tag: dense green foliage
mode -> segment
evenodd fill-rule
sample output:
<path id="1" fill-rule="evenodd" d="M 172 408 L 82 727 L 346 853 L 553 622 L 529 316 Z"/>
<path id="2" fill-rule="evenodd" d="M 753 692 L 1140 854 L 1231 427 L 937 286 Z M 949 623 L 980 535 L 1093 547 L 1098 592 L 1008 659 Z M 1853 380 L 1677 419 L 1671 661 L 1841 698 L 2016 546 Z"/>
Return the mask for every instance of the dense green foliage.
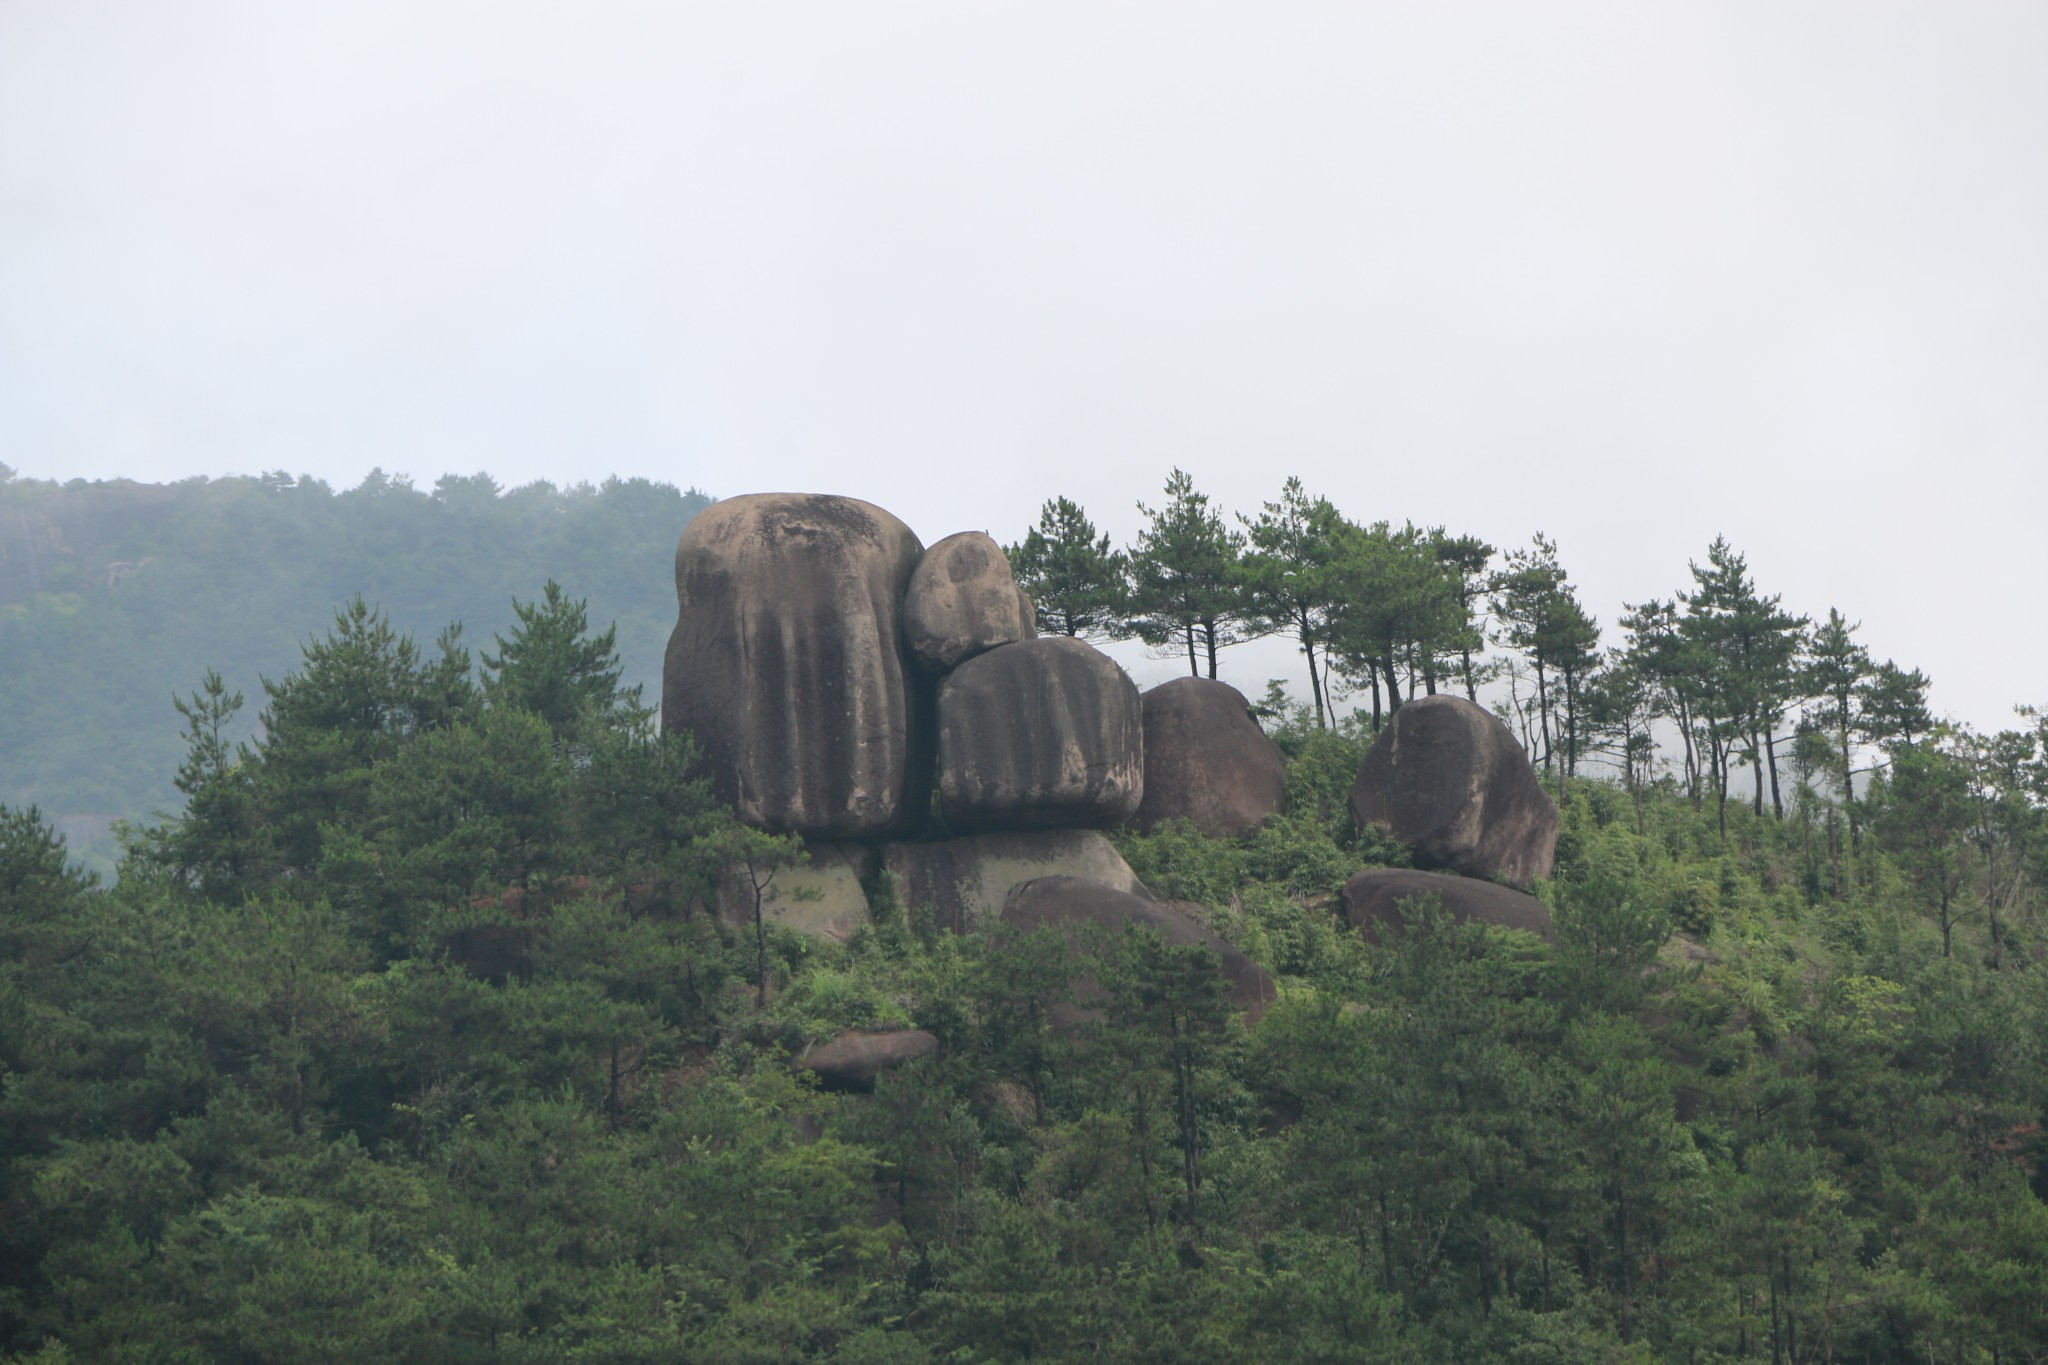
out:
<path id="1" fill-rule="evenodd" d="M 472 640 L 485 642 L 516 624 L 511 603 L 550 577 L 621 629 L 625 681 L 658 687 L 662 646 L 675 617 L 671 565 L 677 532 L 709 498 L 638 479 L 560 489 L 542 483 L 502 492 L 486 475 L 442 477 L 429 492 L 377 472 L 346 492 L 283 473 L 153 485 L 26 480 L 0 471 L 0 801 L 73 817 L 74 849 L 105 874 L 116 849 L 105 829 L 109 818 L 140 820 L 176 804 L 177 735 L 161 724 L 169 698 L 214 668 L 232 691 L 250 695 L 294 666 L 308 629 L 358 595 L 384 611 L 395 629 L 428 638 L 449 620 L 465 622 Z"/>
<path id="2" fill-rule="evenodd" d="M 35 812 L 0 808 L 0 1352 L 41 1361 L 1006 1361 L 2028 1361 L 2048 1343 L 2048 923 L 2042 918 L 2048 774 L 2037 730 L 1967 764 L 1951 739 L 1893 736 L 1851 844 L 1826 787 L 1795 784 L 1785 816 L 1688 796 L 1683 782 L 1574 782 L 1559 848 L 1555 945 L 1419 915 L 1400 941 L 1368 945 L 1333 917 L 1330 892 L 1352 868 L 1396 853 L 1350 828 L 1342 800 L 1370 732 L 1268 698 L 1290 773 L 1291 811 L 1246 840 L 1215 843 L 1178 828 L 1122 840 L 1131 862 L 1160 890 L 1207 903 L 1214 926 L 1277 974 L 1282 998 L 1254 1031 L 1222 1013 L 1213 958 L 1135 935 L 1091 948 L 1106 1015 L 1074 1035 L 1047 1028 L 1070 972 L 1051 936 L 952 935 L 882 895 L 876 924 L 842 945 L 718 924 L 699 907 L 722 868 L 792 852 L 734 827 L 691 773 L 688 743 L 656 736 L 578 601 L 549 592 L 517 611 L 480 677 L 457 641 L 427 649 L 353 601 L 264 692 L 261 743 L 224 739 L 239 703 L 216 677 L 185 697 L 184 812 L 135 839 L 111 888 L 74 869 Z M 850 1026 L 905 1024 L 932 1030 L 942 1048 L 861 1096 L 825 1093 L 789 1069 L 792 1049 Z"/>

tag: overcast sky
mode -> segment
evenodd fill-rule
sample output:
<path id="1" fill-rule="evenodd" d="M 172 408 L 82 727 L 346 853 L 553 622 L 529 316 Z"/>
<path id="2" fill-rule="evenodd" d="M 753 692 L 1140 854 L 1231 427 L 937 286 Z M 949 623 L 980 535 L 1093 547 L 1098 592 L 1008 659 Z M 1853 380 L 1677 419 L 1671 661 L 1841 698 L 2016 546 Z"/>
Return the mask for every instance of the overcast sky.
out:
<path id="1" fill-rule="evenodd" d="M 895 510 L 928 541 L 964 528 L 1015 540 L 1051 495 L 1073 496 L 1122 541 L 1176 464 L 1228 509 L 1254 511 L 1293 473 L 1355 517 L 1436 524 L 1512 546 L 1543 530 L 1605 625 L 1629 602 L 1673 592 L 1719 533 L 1796 612 L 1846 611 L 1872 650 L 1933 674 L 1937 709 L 1995 729 L 2018 701 L 2048 702 L 2048 639 L 2038 627 L 2048 531 L 2048 4 L 1492 4 L 616 3 L 0 0 L 0 458 L 28 477 L 168 479 L 284 468 L 352 486 L 374 465 L 416 479 L 486 470 L 506 484 L 642 475 L 725 495 L 782 488 L 851 493 Z M 1248 693 L 1286 661 L 1271 654 L 1224 667 Z"/>

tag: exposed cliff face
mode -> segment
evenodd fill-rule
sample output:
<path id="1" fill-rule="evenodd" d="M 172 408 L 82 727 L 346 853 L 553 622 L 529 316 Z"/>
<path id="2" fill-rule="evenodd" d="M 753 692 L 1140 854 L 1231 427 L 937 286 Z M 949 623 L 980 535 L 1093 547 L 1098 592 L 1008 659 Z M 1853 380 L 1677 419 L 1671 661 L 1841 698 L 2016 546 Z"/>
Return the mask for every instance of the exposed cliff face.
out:
<path id="1" fill-rule="evenodd" d="M 175 487 L 122 480 L 89 483 L 79 480 L 63 485 L 15 482 L 0 486 L 0 607 L 26 601 L 40 593 L 114 588 L 146 560 L 138 546 L 143 536 L 175 513 L 178 499 Z"/>

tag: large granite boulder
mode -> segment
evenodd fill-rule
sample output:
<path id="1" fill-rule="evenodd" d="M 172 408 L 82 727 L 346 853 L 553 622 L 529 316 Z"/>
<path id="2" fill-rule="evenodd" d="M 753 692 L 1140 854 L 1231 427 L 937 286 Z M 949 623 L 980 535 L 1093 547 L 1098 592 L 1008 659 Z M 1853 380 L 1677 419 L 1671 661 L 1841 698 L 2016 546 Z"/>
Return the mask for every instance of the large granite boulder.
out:
<path id="1" fill-rule="evenodd" d="M 1069 875 L 1037 878 L 1012 889 L 1001 911 L 1001 924 L 1024 933 L 1051 926 L 1062 931 L 1072 949 L 1087 925 L 1115 932 L 1135 924 L 1159 931 L 1170 945 L 1204 944 L 1218 953 L 1227 985 L 1225 999 L 1251 1025 L 1259 1020 L 1277 997 L 1272 979 L 1262 968 L 1201 925 L 1177 904 L 1158 902 Z M 1090 978 L 1075 979 L 1075 1004 L 1053 1010 L 1054 1026 L 1069 1029 L 1101 1015 L 1106 995 Z"/>
<path id="2" fill-rule="evenodd" d="M 1141 699 L 1144 740 L 1144 792 L 1135 819 L 1146 830 L 1171 819 L 1183 819 L 1209 837 L 1228 838 L 1256 832 L 1268 816 L 1285 809 L 1286 777 L 1284 757 L 1256 722 L 1243 695 L 1225 682 L 1183 676 L 1144 692 Z"/>
<path id="3" fill-rule="evenodd" d="M 830 1090 L 871 1091 L 880 1075 L 908 1062 L 936 1054 L 939 1045 L 937 1037 L 928 1031 L 911 1029 L 892 1031 L 849 1030 L 827 1042 L 809 1045 L 792 1060 L 795 1068 L 817 1074 L 821 1084 Z"/>
<path id="4" fill-rule="evenodd" d="M 1035 616 L 1016 584 L 1004 550 L 983 532 L 963 532 L 946 538 L 926 549 L 908 584 L 903 610 L 904 639 L 914 659 L 930 672 L 942 672 L 999 645 L 1035 637 Z"/>
<path id="5" fill-rule="evenodd" d="M 1346 881 L 1341 894 L 1350 927 L 1375 936 L 1385 932 L 1400 933 L 1408 923 L 1402 904 L 1420 896 L 1435 896 L 1450 920 L 1460 923 L 1473 921 L 1525 931 L 1550 941 L 1554 927 L 1546 905 L 1535 897 L 1489 881 L 1440 872 L 1377 868 L 1360 871 Z"/>
<path id="6" fill-rule="evenodd" d="M 1092 829 L 997 832 L 939 841 L 891 843 L 882 846 L 882 866 L 894 876 L 898 896 L 906 906 L 929 909 L 939 924 L 961 933 L 999 914 L 1012 887 L 1035 878 L 1062 874 L 1076 876 L 1149 899 L 1151 895 L 1105 835 Z"/>
<path id="7" fill-rule="evenodd" d="M 675 555 L 679 616 L 664 660 L 663 727 L 695 735 L 720 798 L 733 806 L 744 822 L 766 830 L 830 839 L 909 832 L 928 814 L 929 712 L 925 692 L 907 668 L 901 642 L 900 603 L 923 549 L 910 529 L 882 508 L 848 497 L 779 493 L 740 496 L 715 503 L 689 522 Z"/>
<path id="8" fill-rule="evenodd" d="M 1083 641 L 1055 636 L 1003 645 L 963 662 L 944 679 L 938 691 L 938 782 L 943 814 L 955 830 L 1109 827 L 1125 822 L 1138 808 L 1143 788 L 1143 738 L 1140 700 L 1135 686 L 1115 662 Z"/>
<path id="9" fill-rule="evenodd" d="M 1551 873 L 1558 828 L 1558 808 L 1538 782 L 1521 746 L 1500 719 L 1465 699 L 1444 695 L 1413 700 L 1399 708 L 1368 752 L 1349 796 L 1349 810 L 1358 826 L 1379 825 L 1410 848 L 1420 866 L 1449 868 L 1470 876 L 1502 879 L 1520 887 Z"/>

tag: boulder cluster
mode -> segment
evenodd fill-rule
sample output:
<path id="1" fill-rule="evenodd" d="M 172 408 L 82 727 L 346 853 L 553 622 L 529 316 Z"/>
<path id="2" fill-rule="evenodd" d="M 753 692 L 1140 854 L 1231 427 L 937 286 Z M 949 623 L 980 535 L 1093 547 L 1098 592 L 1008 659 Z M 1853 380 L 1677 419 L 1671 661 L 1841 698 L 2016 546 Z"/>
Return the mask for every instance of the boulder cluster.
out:
<path id="1" fill-rule="evenodd" d="M 748 825 L 805 839 L 809 863 L 777 874 L 759 908 L 769 917 L 809 933 L 841 938 L 869 919 L 873 890 L 884 883 L 955 930 L 990 921 L 1023 927 L 1146 924 L 1176 943 L 1206 942 L 1220 951 L 1230 1000 L 1254 1019 L 1273 996 L 1271 979 L 1179 907 L 1154 899 L 1099 831 L 1183 820 L 1210 837 L 1248 835 L 1285 807 L 1285 764 L 1238 691 L 1221 682 L 1184 677 L 1141 694 L 1115 661 L 1078 638 L 1037 636 L 1033 610 L 998 543 L 981 531 L 952 534 L 929 547 L 885 509 L 847 496 L 773 493 L 728 498 L 699 513 L 682 534 L 675 560 L 679 615 L 664 658 L 662 725 L 693 735 L 716 791 Z M 1404 706 L 1370 752 L 1350 798 L 1353 815 L 1412 846 L 1418 864 L 1522 884 L 1548 873 L 1557 815 L 1501 722 L 1461 699 L 1430 698 Z M 833 1084 L 871 1085 L 874 1072 L 928 1048 L 924 1038 L 847 1037 L 802 1062 Z M 1398 898 L 1345 888 L 1354 923 L 1379 922 Z M 752 916 L 752 884 L 724 892 L 721 914 Z"/>

